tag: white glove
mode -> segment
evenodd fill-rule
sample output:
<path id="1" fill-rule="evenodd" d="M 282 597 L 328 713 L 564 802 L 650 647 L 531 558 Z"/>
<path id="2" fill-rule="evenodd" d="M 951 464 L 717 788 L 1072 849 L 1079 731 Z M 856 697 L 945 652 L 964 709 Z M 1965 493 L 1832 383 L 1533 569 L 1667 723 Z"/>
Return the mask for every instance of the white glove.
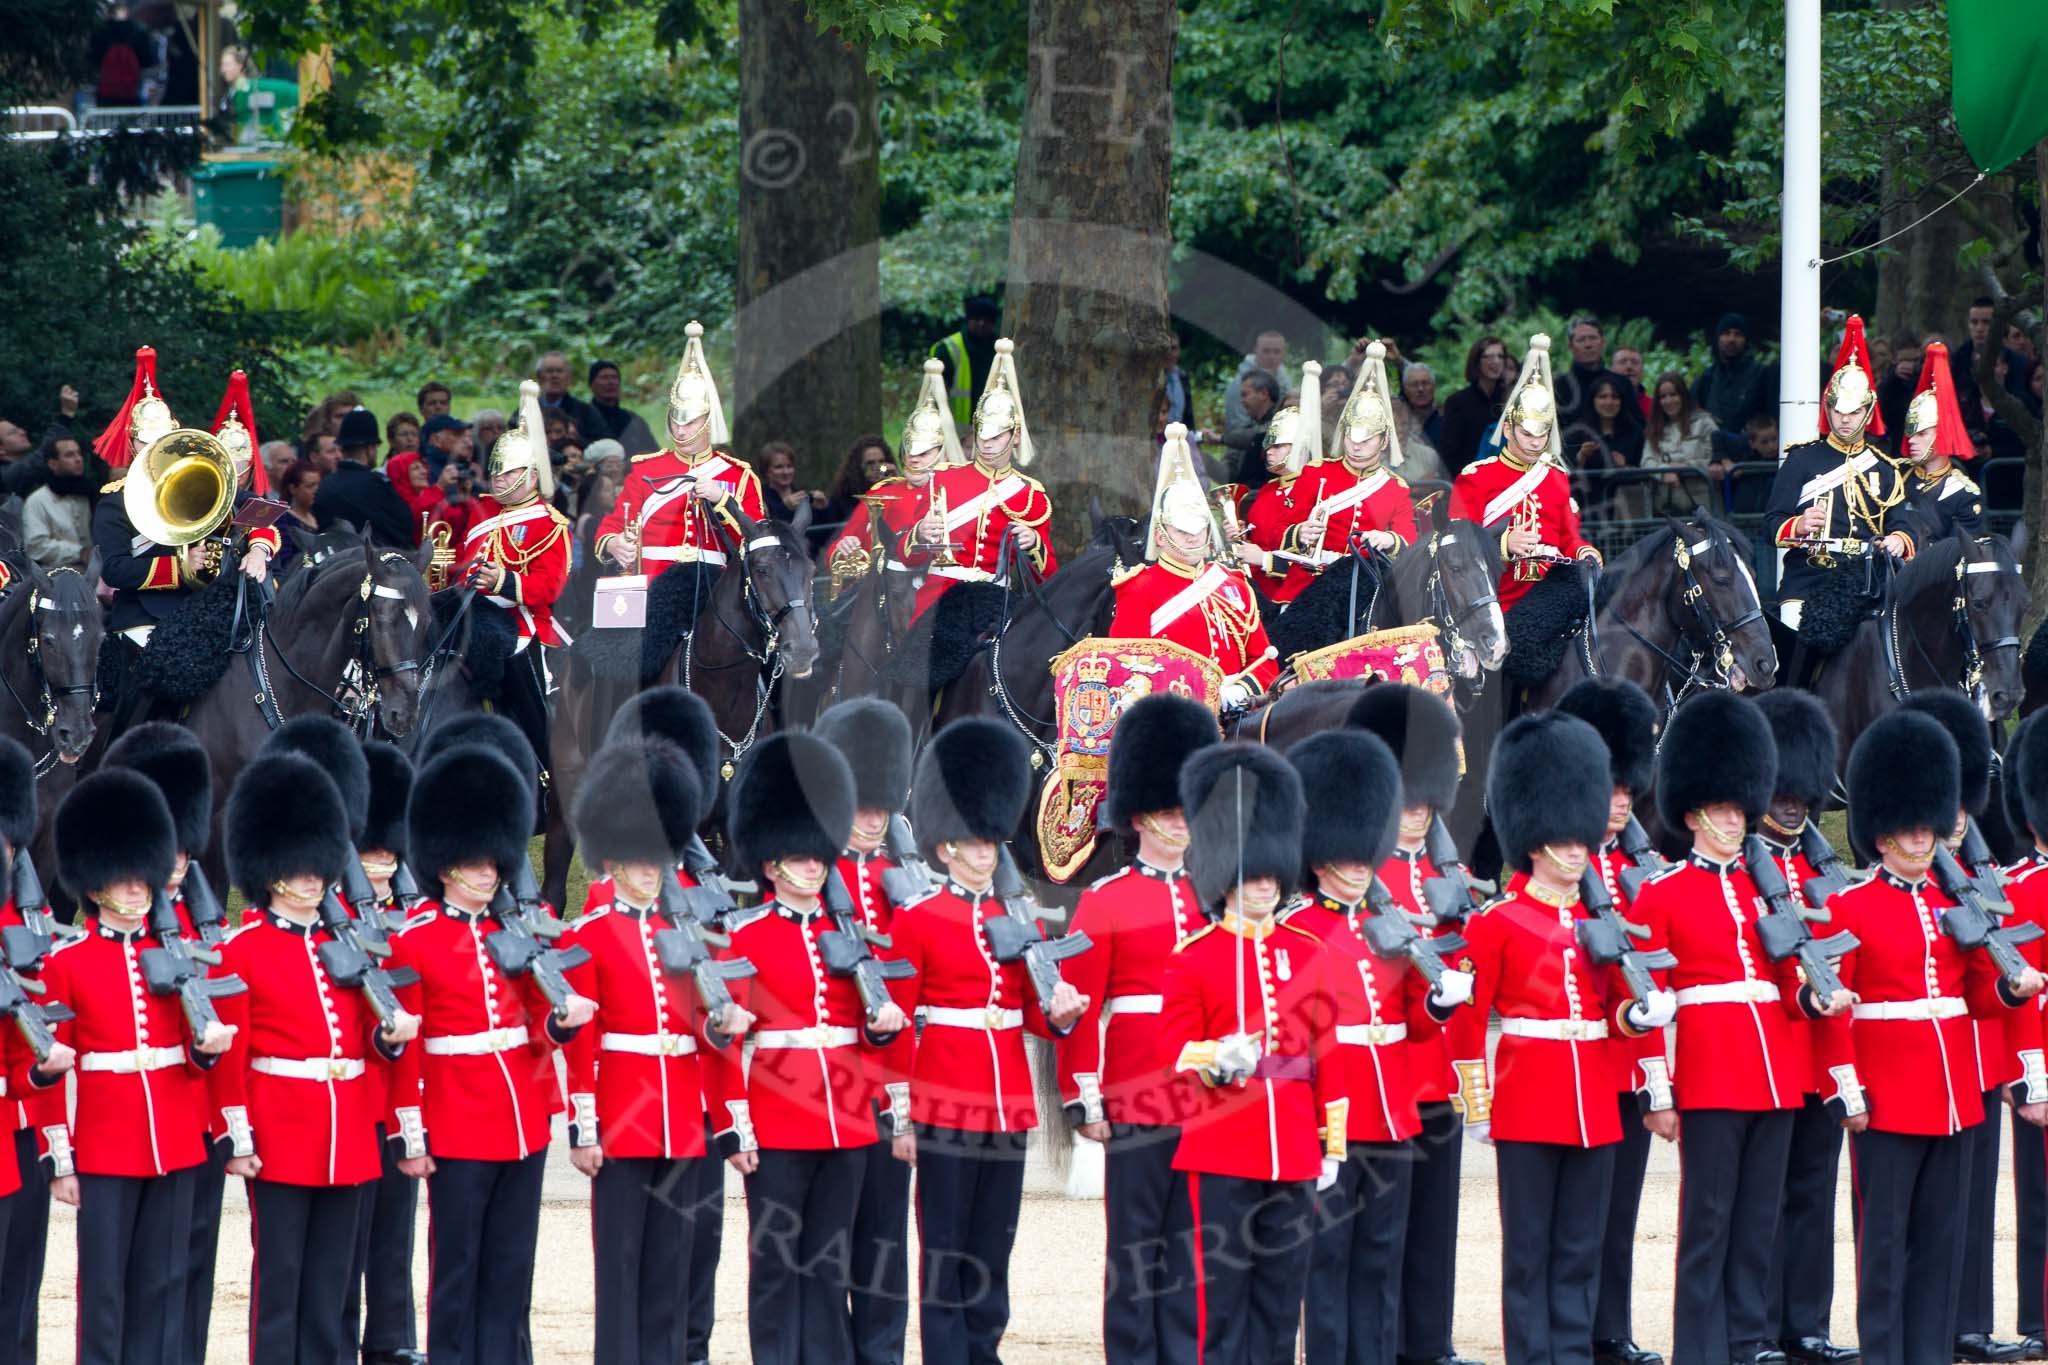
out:
<path id="1" fill-rule="evenodd" d="M 1336 1185 L 1343 1162 L 1337 1158 L 1326 1156 L 1322 1159 L 1321 1172 L 1317 1178 L 1315 1188 L 1318 1193 L 1327 1190 Z"/>
<path id="2" fill-rule="evenodd" d="M 1429 1003 L 1440 1010 L 1455 1008 L 1471 1000 L 1474 989 L 1474 977 L 1472 973 L 1460 970 L 1448 969 L 1443 972 L 1438 983 L 1431 993 Z"/>
<path id="3" fill-rule="evenodd" d="M 1463 1127 L 1466 1137 L 1481 1144 L 1492 1145 L 1491 1127 L 1490 1120 L 1476 1123 L 1468 1123 Z"/>
<path id="4" fill-rule="evenodd" d="M 1633 1003 L 1628 1007 L 1626 1018 L 1631 1027 L 1640 1032 L 1647 1032 L 1665 1027 L 1675 1018 L 1677 1003 L 1675 993 L 1660 989 L 1651 991 L 1647 1001 Z"/>
<path id="5" fill-rule="evenodd" d="M 1250 1079 L 1260 1057 L 1259 1042 L 1248 1034 L 1233 1034 L 1219 1040 L 1212 1072 L 1216 1085 L 1241 1084 Z"/>
<path id="6" fill-rule="evenodd" d="M 1248 685 L 1238 680 L 1230 680 L 1223 685 L 1221 696 L 1222 705 L 1225 710 L 1240 710 L 1250 708 L 1254 695 Z"/>

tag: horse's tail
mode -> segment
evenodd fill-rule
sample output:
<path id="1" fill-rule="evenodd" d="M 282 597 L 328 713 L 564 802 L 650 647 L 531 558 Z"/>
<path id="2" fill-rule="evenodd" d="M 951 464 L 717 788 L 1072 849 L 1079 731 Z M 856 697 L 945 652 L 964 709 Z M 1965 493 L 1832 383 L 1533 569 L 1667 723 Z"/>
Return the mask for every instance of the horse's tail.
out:
<path id="1" fill-rule="evenodd" d="M 1026 1034 L 1027 1054 L 1040 1121 L 1038 1132 L 1045 1157 L 1071 1198 L 1101 1198 L 1101 1178 L 1099 1164 L 1077 1159 L 1077 1149 L 1094 1144 L 1079 1144 L 1058 1083 L 1058 1061 L 1055 1046 L 1033 1035 Z"/>

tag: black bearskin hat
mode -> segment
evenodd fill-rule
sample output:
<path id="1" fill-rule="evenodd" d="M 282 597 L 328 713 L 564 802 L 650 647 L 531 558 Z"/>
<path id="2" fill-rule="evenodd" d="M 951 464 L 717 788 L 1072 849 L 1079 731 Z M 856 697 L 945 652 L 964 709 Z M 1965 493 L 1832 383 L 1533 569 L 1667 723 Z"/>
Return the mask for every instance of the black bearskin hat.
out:
<path id="1" fill-rule="evenodd" d="M 1600 736 L 1610 756 L 1611 786 L 1623 786 L 1638 796 L 1646 795 L 1653 779 L 1658 712 L 1646 693 L 1635 683 L 1625 680 L 1587 679 L 1566 690 L 1554 708 L 1589 723 Z"/>
<path id="2" fill-rule="evenodd" d="M 362 746 L 369 777 L 368 820 L 357 844 L 362 850 L 380 849 L 404 858 L 407 851 L 407 806 L 415 775 L 413 763 L 401 749 L 385 741 L 368 740 Z"/>
<path id="3" fill-rule="evenodd" d="M 1403 806 L 1428 806 L 1439 812 L 1448 812 L 1455 804 L 1463 767 L 1460 724 L 1454 711 L 1442 698 L 1424 688 L 1401 683 L 1378 683 L 1368 688 L 1349 710 L 1346 723 L 1377 735 L 1393 753 L 1401 768 Z"/>
<path id="4" fill-rule="evenodd" d="M 876 698 L 852 698 L 832 706 L 819 717 L 812 732 L 838 749 L 854 774 L 857 808 L 884 810 L 896 815 L 908 805 L 913 761 L 913 738 L 909 722 L 898 706 Z"/>
<path id="5" fill-rule="evenodd" d="M 723 766 L 720 737 L 713 712 L 703 699 L 682 686 L 664 684 L 631 696 L 615 713 L 606 733 L 606 744 L 650 734 L 665 738 L 682 748 L 704 786 L 703 805 L 708 812 L 716 805 Z"/>
<path id="6" fill-rule="evenodd" d="M 1852 748 L 1848 763 L 1849 825 L 1852 845 L 1861 856 L 1874 857 L 1879 838 L 1901 831 L 1926 826 L 1945 839 L 1953 830 L 1960 807 L 1959 759 L 1955 741 L 1946 728 L 1923 711 L 1902 709 L 1881 717 L 1864 730 Z"/>
<path id="7" fill-rule="evenodd" d="M 348 834 L 359 846 L 368 820 L 371 795 L 368 764 L 358 737 L 345 725 L 328 715 L 309 714 L 291 718 L 269 735 L 258 751 L 259 755 L 294 752 L 312 760 L 333 780 L 348 815 Z"/>
<path id="8" fill-rule="evenodd" d="M 1789 687 L 1779 687 L 1759 695 L 1754 701 L 1772 730 L 1778 757 L 1774 795 L 1782 794 L 1805 802 L 1817 812 L 1834 791 L 1838 758 L 1838 735 L 1830 715 L 1812 693 Z"/>
<path id="9" fill-rule="evenodd" d="M 1960 806 L 1973 816 L 1981 816 L 1989 802 L 1993 754 L 1990 724 L 1981 710 L 1961 691 L 1952 687 L 1916 693 L 1906 701 L 1905 708 L 1927 715 L 1942 725 L 1956 744 L 1959 758 Z"/>
<path id="10" fill-rule="evenodd" d="M 1297 888 L 1303 867 L 1302 840 L 1305 809 L 1301 780 L 1294 767 L 1275 750 L 1245 740 L 1204 747 L 1187 760 L 1180 773 L 1181 804 L 1187 815 L 1191 838 L 1186 865 L 1202 904 L 1217 907 L 1240 879 L 1277 878 L 1283 899 Z"/>
<path id="11" fill-rule="evenodd" d="M 1398 837 L 1402 800 L 1401 770 L 1390 748 L 1374 733 L 1350 727 L 1315 734 L 1292 745 L 1285 754 L 1300 776 L 1306 803 L 1301 859 L 1306 873 L 1329 864 L 1362 863 L 1374 869 L 1391 855 Z"/>
<path id="12" fill-rule="evenodd" d="M 986 718 L 962 718 L 949 723 L 935 734 L 918 761 L 913 789 L 911 822 L 921 851 L 930 859 L 940 845 L 960 838 L 1006 842 L 1015 835 L 1030 799 L 1033 779 L 1027 743 L 1009 723 Z"/>
<path id="13" fill-rule="evenodd" d="M 485 858 L 497 864 L 502 876 L 526 857 L 532 815 L 523 794 L 523 777 L 510 761 L 490 749 L 474 744 L 454 746 L 426 761 L 417 772 L 407 809 L 407 825 L 412 867 L 423 890 L 436 897 L 442 894 L 441 874 L 446 868 Z"/>
<path id="14" fill-rule="evenodd" d="M 2037 723 L 2040 712 L 2024 720 L 2015 732 L 2008 748 L 2004 772 L 2009 810 L 2015 805 L 2013 824 L 2023 843 L 2033 843 L 2025 837 L 2028 830 L 2048 832 L 2048 722 Z M 2009 795 L 2018 793 L 2017 803 Z"/>
<path id="15" fill-rule="evenodd" d="M 517 724 L 502 714 L 491 712 L 467 712 L 433 728 L 420 745 L 416 762 L 422 767 L 434 757 L 458 747 L 481 747 L 502 756 L 520 775 L 528 791 L 537 794 L 539 765 L 531 744 Z"/>
<path id="16" fill-rule="evenodd" d="M 1098 815 L 1098 826 L 1127 834 L 1136 816 L 1175 809 L 1180 805 L 1178 774 L 1190 755 L 1222 740 L 1216 714 L 1197 701 L 1169 693 L 1156 693 L 1134 702 L 1118 719 L 1112 734 L 1108 758 L 1106 791 Z"/>
<path id="17" fill-rule="evenodd" d="M 591 759 L 576 793 L 572 822 L 582 856 L 593 870 L 604 862 L 642 862 L 669 865 L 677 862 L 703 817 L 702 786 L 687 756 L 674 743 L 650 734 L 637 742 L 621 741 L 609 744 Z"/>
<path id="18" fill-rule="evenodd" d="M 815 735 L 800 731 L 773 734 L 751 748 L 736 772 L 728 807 L 728 833 L 739 867 L 750 873 L 775 860 L 793 857 L 816 857 L 831 865 L 841 855 L 851 831 L 856 807 L 854 777 L 837 748 Z"/>
<path id="19" fill-rule="evenodd" d="M 191 730 L 172 722 L 146 722 L 124 733 L 105 752 L 104 766 L 136 770 L 157 786 L 172 814 L 179 849 L 196 858 L 211 847 L 214 800 L 213 776 L 208 755 Z"/>
<path id="20" fill-rule="evenodd" d="M 11 738 L 0 737 L 0 836 L 11 849 L 19 850 L 32 842 L 38 821 L 38 792 L 34 761 L 25 747 Z"/>
<path id="21" fill-rule="evenodd" d="M 1711 804 L 1729 801 L 1741 806 L 1746 821 L 1755 821 L 1769 806 L 1776 784 L 1777 753 L 1769 722 L 1753 701 L 1733 691 L 1709 690 L 1697 694 L 1678 708 L 1666 729 L 1657 763 L 1655 791 L 1659 816 L 1668 830 L 1683 831 L 1687 813 Z"/>
<path id="22" fill-rule="evenodd" d="M 82 899 L 114 882 L 137 878 L 153 888 L 164 887 L 173 873 L 178 852 L 174 822 L 166 801 L 156 785 L 138 771 L 119 768 L 104 768 L 82 779 L 59 804 L 53 822 L 59 880 L 73 895 Z"/>
<path id="23" fill-rule="evenodd" d="M 315 761 L 298 753 L 280 752 L 256 757 L 239 775 L 228 798 L 224 828 L 228 873 L 231 881 L 252 905 L 268 905 L 275 882 L 308 873 L 317 873 L 326 884 L 338 881 L 353 854 L 346 830 L 347 817 L 338 787 Z"/>
<path id="24" fill-rule="evenodd" d="M 1560 709 L 1518 717 L 1500 734 L 1492 754 L 1487 783 L 1487 802 L 1501 854 L 1517 870 L 1528 871 L 1532 854 L 1547 844 L 1581 843 L 1593 850 L 1605 842 L 1613 776 L 1607 747 L 1593 725 Z"/>

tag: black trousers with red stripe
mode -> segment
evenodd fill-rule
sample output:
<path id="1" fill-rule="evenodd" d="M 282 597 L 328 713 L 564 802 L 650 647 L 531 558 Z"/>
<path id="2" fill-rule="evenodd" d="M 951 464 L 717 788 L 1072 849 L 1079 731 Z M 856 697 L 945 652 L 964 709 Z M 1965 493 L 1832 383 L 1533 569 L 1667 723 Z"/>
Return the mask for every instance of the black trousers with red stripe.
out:
<path id="1" fill-rule="evenodd" d="M 1622 1134 L 1621 1142 L 1613 1149 L 1612 1186 L 1606 1210 L 1592 1339 L 1602 1341 L 1625 1341 L 1633 1339 L 1632 1318 L 1633 1260 L 1636 1229 L 1650 1146 L 1651 1136 L 1643 1124 L 1636 1091 L 1622 1091 L 1617 1098 Z"/>
<path id="2" fill-rule="evenodd" d="M 1991 1334 L 1994 1329 L 1993 1289 L 1994 1270 L 1995 1210 L 2004 1104 L 2001 1090 L 1994 1089 L 1983 1092 L 1984 1119 L 1962 1135 L 1969 1148 L 1969 1173 L 1958 1282 L 1955 1333 Z"/>
<path id="3" fill-rule="evenodd" d="M 695 1180 L 688 1218 L 692 1242 L 688 1265 L 687 1305 L 685 1311 L 685 1361 L 690 1365 L 701 1365 L 709 1360 L 711 1336 L 715 1319 L 715 1280 L 722 1249 L 726 1162 L 714 1160 L 692 1168 Z M 708 1113 L 705 1120 L 706 1152 L 718 1151 Z"/>
<path id="4" fill-rule="evenodd" d="M 912 1166 L 896 1158 L 887 1140 L 866 1148 L 860 1196 L 852 1227 L 851 1321 L 856 1365 L 899 1365 L 903 1358 L 909 1307 L 908 1262 L 908 1225 Z"/>
<path id="5" fill-rule="evenodd" d="M 1310 1258 L 1304 1326 L 1305 1365 L 1395 1365 L 1399 1336 L 1403 1236 L 1406 1230 L 1415 1155 L 1409 1142 L 1352 1143 L 1335 1185 L 1315 1194 L 1316 1231 Z"/>
<path id="6" fill-rule="evenodd" d="M 1859 1213 L 1857 1324 L 1864 1365 L 1921 1365 L 1952 1360 L 1956 1284 L 1969 1171 L 1969 1143 L 1965 1135 L 1938 1137 L 1870 1130 L 1852 1136 L 1853 1174 Z"/>
<path id="7" fill-rule="evenodd" d="M 1682 1178 L 1674 1314 L 1673 1365 L 1718 1365 L 1732 1359 L 1745 1359 L 1775 1338 L 1776 1323 L 1769 1301 L 1769 1274 L 1777 1235 L 1795 1110 L 1752 1111 L 1694 1109 L 1683 1112 L 1679 1141 Z"/>
<path id="8" fill-rule="evenodd" d="M 1177 1256 L 1176 1277 L 1194 1282 L 1200 1323 L 1202 1365 L 1278 1365 L 1292 1361 L 1307 1285 L 1316 1224 L 1313 1181 L 1273 1181 L 1183 1171 L 1176 1185 L 1175 1201 L 1192 1233 Z"/>
<path id="9" fill-rule="evenodd" d="M 1176 1247 L 1187 1236 L 1187 1225 L 1174 1221 L 1176 1175 L 1172 1167 L 1180 1129 L 1156 1125 L 1113 1124 L 1105 1155 L 1105 1206 L 1106 1252 L 1103 1317 L 1104 1354 L 1107 1365 L 1170 1365 L 1195 1358 L 1199 1346 L 1192 1282 L 1175 1277 L 1173 1266 Z"/>
<path id="10" fill-rule="evenodd" d="M 1452 1336 L 1460 1181 L 1464 1143 L 1463 1118 L 1448 1101 L 1420 1105 L 1422 1129 L 1414 1144 L 1418 1159 L 1413 1175 L 1403 1252 L 1399 1356 L 1430 1361 L 1454 1355 Z"/>
<path id="11" fill-rule="evenodd" d="M 493 1161 L 438 1158 L 427 1185 L 430 1209 L 430 1273 L 428 1299 L 428 1354 L 434 1365 L 531 1365 L 531 1348 L 528 1327 L 546 1152 L 544 1148 L 521 1160 Z"/>
<path id="12" fill-rule="evenodd" d="M 2012 1134 L 2016 1223 L 2017 1227 L 2016 1262 L 2018 1289 L 2016 1328 L 2021 1337 L 2041 1337 L 2048 1326 L 2044 1319 L 2044 1287 L 2048 1287 L 2048 1134 L 2019 1115 L 2015 1107 L 2012 1114 Z"/>
<path id="13" fill-rule="evenodd" d="M 360 1318 L 360 1354 L 394 1353 L 417 1349 L 412 1273 L 419 1182 L 398 1170 L 399 1145 L 386 1140 L 384 1124 L 377 1125 L 382 1175 L 365 1188 L 365 1210 L 359 1226 L 355 1266 L 345 1316 L 353 1332 Z"/>
<path id="14" fill-rule="evenodd" d="M 15 1133 L 15 1152 L 22 1188 L 4 1202 L 4 1238 L 0 1240 L 0 1359 L 19 1365 L 36 1365 L 39 1318 L 39 1298 L 43 1278 L 49 1216 L 49 1166 L 39 1158 L 37 1133 L 32 1127 Z"/>
<path id="15" fill-rule="evenodd" d="M 1591 1365 L 1596 1298 L 1601 1291 L 1602 1237 L 1610 1223 L 1608 1203 L 1615 1186 L 1616 1143 L 1588 1149 L 1540 1142 L 1495 1141 L 1502 1240 L 1501 1312 L 1506 1365 Z"/>
<path id="16" fill-rule="evenodd" d="M 748 1331 L 753 1365 L 849 1365 L 854 1360 L 849 1295 L 851 1272 L 850 1233 L 866 1167 L 866 1147 L 838 1149 L 762 1149 L 756 1170 L 745 1177 L 748 1223 Z M 933 1360 L 963 1358 L 937 1354 L 926 1353 Z"/>
<path id="17" fill-rule="evenodd" d="M 691 1232 L 688 1214 L 701 1164 L 724 1165 L 716 1155 L 685 1159 L 608 1157 L 590 1184 L 595 1272 L 595 1365 L 673 1365 L 682 1360 Z"/>
<path id="18" fill-rule="evenodd" d="M 1023 1133 L 986 1133 L 919 1125 L 916 1131 L 918 1161 L 916 1198 L 920 1240 L 920 1336 L 924 1359 L 956 1365 L 999 1365 L 999 1348 L 1010 1314 L 1009 1265 L 1019 1220 L 1027 1139 Z"/>
<path id="19" fill-rule="evenodd" d="M 254 1267 L 250 1316 L 251 1360 L 267 1365 L 333 1365 L 352 1356 L 354 1324 L 345 1318 L 359 1229 L 364 1216 L 369 1185 L 305 1186 L 259 1179 L 247 1182 L 253 1218 Z"/>
<path id="20" fill-rule="evenodd" d="M 195 1169 L 192 1199 L 190 1243 L 183 1323 L 184 1341 L 181 1358 L 188 1365 L 204 1365 L 210 1326 L 219 1231 L 226 1178 L 225 1167 L 232 1147 L 226 1141 L 207 1141 L 208 1162 Z"/>
<path id="21" fill-rule="evenodd" d="M 1779 1235 L 1776 1241 L 1770 1277 L 1776 1339 L 1783 1341 L 1830 1336 L 1833 1299 L 1835 1203 L 1844 1129 L 1816 1094 L 1807 1094 L 1793 1117 Z"/>
<path id="22" fill-rule="evenodd" d="M 175 1365 L 183 1360 L 185 1340 L 183 1324 L 196 1166 L 155 1178 L 79 1174 L 80 1198 L 76 1226 L 77 1259 L 78 1365 Z"/>

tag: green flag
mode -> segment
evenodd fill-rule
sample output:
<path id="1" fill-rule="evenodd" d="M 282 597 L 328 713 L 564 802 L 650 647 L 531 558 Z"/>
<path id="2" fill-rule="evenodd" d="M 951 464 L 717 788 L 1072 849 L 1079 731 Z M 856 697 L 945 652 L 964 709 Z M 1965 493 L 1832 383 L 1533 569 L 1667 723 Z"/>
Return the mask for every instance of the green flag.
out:
<path id="1" fill-rule="evenodd" d="M 1949 0 L 1953 101 L 1958 129 L 1977 168 L 1988 173 L 2002 170 L 2048 135 L 2048 0 Z"/>

